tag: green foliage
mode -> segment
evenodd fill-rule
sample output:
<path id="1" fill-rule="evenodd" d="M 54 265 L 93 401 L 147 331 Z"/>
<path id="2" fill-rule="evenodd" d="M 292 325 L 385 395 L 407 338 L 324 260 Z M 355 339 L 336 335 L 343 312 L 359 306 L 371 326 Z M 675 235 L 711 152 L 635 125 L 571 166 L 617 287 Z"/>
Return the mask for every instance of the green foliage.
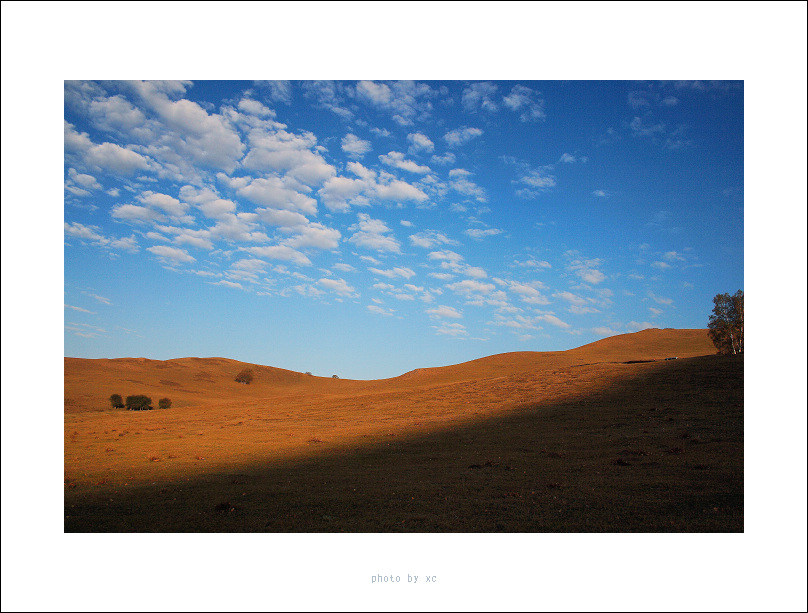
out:
<path id="1" fill-rule="evenodd" d="M 236 375 L 235 381 L 244 384 L 248 384 L 252 382 L 254 377 L 252 370 L 248 369 L 244 369 Z"/>
<path id="2" fill-rule="evenodd" d="M 168 398 L 163 398 L 158 401 L 158 408 L 161 409 L 167 409 L 171 407 L 171 400 Z"/>
<path id="3" fill-rule="evenodd" d="M 143 395 L 132 395 L 126 397 L 126 410 L 152 410 L 152 401 L 150 397 Z"/>
<path id="4" fill-rule="evenodd" d="M 112 394 L 109 399 L 110 402 L 113 408 L 124 408 L 124 403 L 121 395 L 117 394 Z"/>
<path id="5" fill-rule="evenodd" d="M 726 293 L 716 295 L 713 300 L 714 304 L 713 314 L 709 316 L 708 333 L 719 353 L 725 355 L 743 353 L 744 349 L 744 296 L 742 290 L 738 290 L 733 296 Z"/>

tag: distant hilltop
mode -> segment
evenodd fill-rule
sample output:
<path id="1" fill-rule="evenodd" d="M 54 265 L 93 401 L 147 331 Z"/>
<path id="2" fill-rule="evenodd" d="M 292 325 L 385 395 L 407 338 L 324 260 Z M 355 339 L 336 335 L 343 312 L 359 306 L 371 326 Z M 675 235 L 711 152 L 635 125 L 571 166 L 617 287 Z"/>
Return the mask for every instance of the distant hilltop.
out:
<path id="1" fill-rule="evenodd" d="M 143 394 L 156 398 L 170 397 L 175 408 L 225 402 L 235 398 L 257 401 L 281 393 L 328 393 L 333 390 L 404 391 L 410 387 L 503 377 L 541 370 L 605 362 L 643 362 L 673 357 L 684 358 L 715 354 L 716 350 L 705 329 L 646 329 L 648 330 L 610 337 L 567 351 L 539 352 L 513 352 L 494 355 L 450 366 L 417 369 L 390 379 L 363 381 L 319 377 L 275 367 L 251 364 L 219 357 L 203 358 L 189 357 L 162 361 L 143 358 L 98 359 L 64 358 L 65 412 L 104 410 L 110 408 L 109 397 L 113 394 Z M 249 384 L 239 384 L 235 378 L 247 368 L 253 376 Z"/>

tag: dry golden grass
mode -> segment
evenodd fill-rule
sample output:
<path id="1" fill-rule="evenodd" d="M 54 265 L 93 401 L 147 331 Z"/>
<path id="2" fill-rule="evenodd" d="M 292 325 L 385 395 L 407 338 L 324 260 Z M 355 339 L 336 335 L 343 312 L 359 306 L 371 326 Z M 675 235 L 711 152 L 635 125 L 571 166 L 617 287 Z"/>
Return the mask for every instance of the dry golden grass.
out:
<path id="1" fill-rule="evenodd" d="M 424 531 L 743 531 L 743 358 L 718 358 L 705 330 L 650 330 L 605 340 L 565 352 L 502 354 L 454 366 L 418 370 L 389 380 L 367 381 L 322 378 L 219 358 L 155 361 L 142 359 L 86 360 L 65 358 L 65 531 Z M 111 408 L 108 398 L 113 393 L 171 398 L 171 409 L 135 412 Z M 236 384 L 234 377 L 247 366 L 255 373 L 251 385 Z"/>

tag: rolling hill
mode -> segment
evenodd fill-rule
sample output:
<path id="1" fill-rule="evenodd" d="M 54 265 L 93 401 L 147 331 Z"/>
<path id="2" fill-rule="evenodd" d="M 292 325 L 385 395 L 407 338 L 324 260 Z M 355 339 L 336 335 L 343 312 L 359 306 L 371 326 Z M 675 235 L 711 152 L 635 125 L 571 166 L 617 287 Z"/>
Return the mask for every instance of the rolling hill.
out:
<path id="1" fill-rule="evenodd" d="M 251 401 L 278 394 L 305 393 L 325 394 L 408 389 L 425 385 L 446 384 L 516 375 L 548 369 L 595 363 L 658 360 L 670 357 L 689 357 L 714 354 L 716 350 L 704 330 L 651 329 L 608 338 L 567 351 L 551 352 L 513 352 L 486 357 L 451 366 L 419 369 L 391 379 L 368 381 L 358 381 L 317 377 L 275 367 L 256 365 L 223 358 L 184 358 L 162 361 L 143 358 L 98 359 L 64 358 L 65 412 L 98 411 L 110 409 L 109 397 L 113 394 L 147 394 L 156 403 L 159 398 L 170 397 L 175 408 L 229 402 L 236 398 Z M 250 385 L 235 383 L 235 376 L 243 369 L 251 369 L 255 377 Z"/>
<path id="2" fill-rule="evenodd" d="M 391 379 L 364 381 L 325 378 L 221 358 L 65 360 L 64 465 L 66 531 L 468 532 L 597 531 L 743 531 L 743 356 L 717 356 L 705 330 L 648 330 L 601 340 L 569 351 L 504 353 L 450 366 L 416 370 Z M 108 398 L 114 393 L 171 398 L 172 408 L 135 412 L 111 408 Z M 233 380 L 242 368 L 253 369 L 254 381 L 247 386 Z"/>

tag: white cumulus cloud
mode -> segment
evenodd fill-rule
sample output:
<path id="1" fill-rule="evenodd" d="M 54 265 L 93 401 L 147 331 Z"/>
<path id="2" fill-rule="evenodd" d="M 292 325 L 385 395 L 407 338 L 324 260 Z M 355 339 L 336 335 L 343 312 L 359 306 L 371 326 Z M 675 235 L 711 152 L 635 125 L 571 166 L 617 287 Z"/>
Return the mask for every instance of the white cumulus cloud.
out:
<path id="1" fill-rule="evenodd" d="M 434 144 L 429 137 L 421 133 L 410 133 L 407 137 L 408 142 L 410 142 L 409 153 L 413 154 L 420 153 L 432 153 L 434 150 Z"/>
<path id="2" fill-rule="evenodd" d="M 451 318 L 458 319 L 462 318 L 462 314 L 455 308 L 448 306 L 441 305 L 424 311 L 432 318 Z"/>
<path id="3" fill-rule="evenodd" d="M 478 110 L 482 110 L 490 112 L 494 112 L 498 110 L 498 106 L 493 98 L 498 90 L 497 86 L 489 82 L 478 82 L 470 85 L 464 89 L 461 100 L 464 108 L 467 112 L 474 112 Z"/>
<path id="4" fill-rule="evenodd" d="M 363 140 L 351 133 L 345 136 L 342 140 L 342 150 L 346 152 L 350 157 L 357 158 L 361 158 L 372 149 L 372 145 L 369 141 Z"/>
<path id="5" fill-rule="evenodd" d="M 256 256 L 285 261 L 289 261 L 301 265 L 311 265 L 311 261 L 305 255 L 294 249 L 288 246 L 280 245 L 273 246 L 251 247 L 244 249 L 248 252 Z"/>
<path id="6" fill-rule="evenodd" d="M 415 246 L 429 249 L 444 244 L 457 244 L 457 241 L 451 239 L 444 234 L 433 230 L 429 230 L 409 236 L 411 243 Z"/>
<path id="7" fill-rule="evenodd" d="M 473 197 L 480 202 L 486 202 L 487 198 L 484 189 L 470 180 L 472 173 L 464 169 L 452 169 L 449 173 L 450 183 L 450 187 L 462 195 Z"/>
<path id="8" fill-rule="evenodd" d="M 464 233 L 473 238 L 479 240 L 486 237 L 493 236 L 500 234 L 504 231 L 500 229 L 491 228 L 489 229 L 467 229 Z"/>
<path id="9" fill-rule="evenodd" d="M 147 158 L 136 152 L 113 143 L 106 142 L 99 145 L 92 146 L 86 153 L 84 160 L 87 165 L 103 170 L 107 170 L 120 175 L 131 175 L 138 170 L 147 170 L 150 166 Z"/>
<path id="10" fill-rule="evenodd" d="M 458 337 L 459 336 L 467 336 L 468 334 L 466 328 L 462 324 L 456 323 L 447 323 L 445 322 L 438 326 L 433 327 L 438 335 L 445 335 Z"/>
<path id="11" fill-rule="evenodd" d="M 600 283 L 606 279 L 606 275 L 599 270 L 603 263 L 601 259 L 574 259 L 569 263 L 568 268 L 571 271 L 586 283 L 595 284 Z"/>
<path id="12" fill-rule="evenodd" d="M 382 252 L 387 252 L 400 253 L 400 243 L 394 236 L 390 235 L 391 231 L 383 221 L 377 219 L 373 219 L 367 214 L 361 213 L 358 215 L 359 223 L 351 228 L 355 232 L 348 240 L 356 245 Z"/>
<path id="13" fill-rule="evenodd" d="M 160 245 L 147 248 L 146 250 L 154 254 L 163 262 L 171 264 L 177 264 L 195 261 L 195 258 L 188 254 L 185 250 L 168 246 Z"/>
<path id="14" fill-rule="evenodd" d="M 369 268 L 368 270 L 374 274 L 392 279 L 398 277 L 409 279 L 417 274 L 411 269 L 406 267 L 394 267 L 396 268 L 386 270 L 375 268 Z"/>
<path id="15" fill-rule="evenodd" d="M 483 131 L 480 128 L 465 127 L 457 129 L 448 132 L 443 138 L 450 147 L 456 147 L 466 143 L 471 140 L 482 135 Z"/>
<path id="16" fill-rule="evenodd" d="M 546 116 L 544 109 L 545 104 L 539 93 L 523 85 L 515 85 L 512 89 L 509 95 L 503 98 L 503 102 L 511 111 L 518 112 L 521 121 L 526 122 L 544 120 Z"/>
<path id="17" fill-rule="evenodd" d="M 461 295 L 484 294 L 488 294 L 494 291 L 497 288 L 492 284 L 471 279 L 468 279 L 445 286 L 454 292 Z"/>
<path id="18" fill-rule="evenodd" d="M 231 185 L 236 188 L 239 195 L 247 198 L 255 203 L 274 208 L 291 210 L 313 215 L 317 213 L 317 200 L 291 187 L 282 179 L 278 177 L 263 178 L 247 179 L 231 181 Z"/>
<path id="19" fill-rule="evenodd" d="M 317 283 L 328 290 L 341 296 L 352 297 L 357 295 L 355 289 L 342 279 L 321 278 Z"/>
<path id="20" fill-rule="evenodd" d="M 160 209 L 164 212 L 173 217 L 181 217 L 188 211 L 189 205 L 169 195 L 150 191 L 145 191 L 137 198 L 144 204 L 151 207 Z"/>
<path id="21" fill-rule="evenodd" d="M 431 170 L 428 166 L 420 165 L 411 160 L 405 159 L 405 155 L 400 152 L 391 151 L 388 154 L 379 156 L 380 161 L 386 165 L 417 174 L 425 174 L 430 172 Z"/>

